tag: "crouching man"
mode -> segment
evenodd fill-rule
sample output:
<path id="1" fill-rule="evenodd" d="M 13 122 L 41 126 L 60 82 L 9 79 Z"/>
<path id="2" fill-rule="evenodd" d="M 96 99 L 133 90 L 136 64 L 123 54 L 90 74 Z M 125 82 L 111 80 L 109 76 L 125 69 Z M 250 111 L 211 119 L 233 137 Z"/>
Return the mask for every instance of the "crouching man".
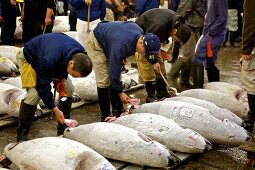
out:
<path id="1" fill-rule="evenodd" d="M 65 118 L 70 118 L 70 114 L 72 101 L 73 86 L 70 79 L 67 79 L 69 73 L 72 77 L 85 77 L 91 73 L 92 69 L 92 63 L 89 57 L 85 54 L 85 50 L 78 42 L 64 34 L 60 33 L 50 33 L 38 36 L 25 43 L 23 51 L 20 51 L 17 55 L 17 59 L 19 63 L 23 88 L 26 88 L 27 93 L 21 103 L 19 115 L 19 124 L 17 132 L 17 141 L 24 141 L 28 140 L 28 134 L 33 121 L 34 115 L 37 105 L 41 99 L 48 109 L 52 110 L 55 115 L 58 122 L 58 134 L 63 133 L 65 126 L 64 124 Z M 59 108 L 54 104 L 53 97 L 51 90 L 51 84 L 52 80 L 64 80 L 65 81 L 64 86 L 66 87 L 67 99 L 64 101 L 59 100 Z"/>

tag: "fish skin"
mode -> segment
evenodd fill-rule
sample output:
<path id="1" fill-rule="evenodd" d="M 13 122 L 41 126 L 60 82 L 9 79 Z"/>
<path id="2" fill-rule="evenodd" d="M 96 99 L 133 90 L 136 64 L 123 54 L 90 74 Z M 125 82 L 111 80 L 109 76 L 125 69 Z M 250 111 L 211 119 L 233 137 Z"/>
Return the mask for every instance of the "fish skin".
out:
<path id="1" fill-rule="evenodd" d="M 92 124 L 81 125 L 70 130 L 65 130 L 64 137 L 80 142 L 90 147 L 99 153 L 103 156 L 107 158 L 128 162 L 144 166 L 159 167 L 164 167 L 173 166 L 177 164 L 180 160 L 170 151 L 166 149 L 163 145 L 155 141 L 153 141 L 145 135 L 133 129 L 120 125 L 112 123 L 101 122 L 91 123 Z"/>
<path id="2" fill-rule="evenodd" d="M 17 62 L 16 56 L 17 54 L 22 48 L 14 46 L 4 45 L 0 45 L 0 57 L 5 57 L 12 61 L 15 65 L 19 64 Z"/>
<path id="3" fill-rule="evenodd" d="M 242 127 L 233 122 L 226 119 L 222 121 L 216 118 L 211 114 L 209 110 L 186 102 L 174 101 L 159 101 L 161 102 L 148 103 L 144 104 L 138 109 L 133 110 L 133 113 L 145 113 L 145 112 L 149 113 L 158 114 L 166 117 L 172 119 L 184 128 L 189 128 L 197 132 L 203 136 L 212 143 L 233 146 L 238 146 L 242 144 L 250 138 L 249 133 Z"/>
<path id="4" fill-rule="evenodd" d="M 7 75 L 18 72 L 18 70 L 15 64 L 9 59 L 5 57 L 0 57 L 0 75 Z"/>
<path id="5" fill-rule="evenodd" d="M 245 120 L 248 118 L 248 113 L 249 109 L 248 108 L 248 104 L 243 103 L 238 101 L 237 99 L 232 96 L 215 91 L 206 89 L 189 89 L 191 90 L 186 90 L 180 93 L 179 96 L 183 96 L 192 97 L 208 101 L 213 103 L 217 106 L 223 109 L 227 109 L 229 110 L 241 118 Z"/>
<path id="6" fill-rule="evenodd" d="M 203 86 L 204 89 L 212 90 L 220 92 L 228 95 L 233 96 L 238 100 L 241 102 L 248 102 L 247 92 L 243 89 L 240 87 L 236 85 L 225 82 L 208 82 L 210 83 L 205 83 Z"/>
<path id="7" fill-rule="evenodd" d="M 190 129 L 185 129 L 183 128 L 173 120 L 159 115 L 147 113 L 140 113 L 138 114 L 131 114 L 119 117 L 112 123 L 115 123 L 129 127 L 143 133 L 148 136 L 152 139 L 157 141 L 165 145 L 169 150 L 187 153 L 201 153 L 212 148 L 211 144 L 202 136 L 196 132 Z"/>
<path id="8" fill-rule="evenodd" d="M 78 142 L 69 139 L 57 137 L 44 137 L 18 143 L 12 143 L 7 145 L 4 149 L 4 153 L 7 158 L 22 170 L 34 169 L 39 170 L 47 170 L 45 169 L 54 170 L 73 170 L 77 168 L 84 170 L 95 170 L 102 169 L 106 168 L 110 170 L 115 170 L 115 169 L 110 162 L 90 148 Z"/>
<path id="9" fill-rule="evenodd" d="M 232 121 L 241 126 L 243 126 L 243 119 L 242 119 L 235 114 L 228 110 L 229 109 L 224 109 L 220 108 L 213 103 L 208 101 L 192 97 L 180 96 L 176 96 L 178 97 L 167 98 L 163 101 L 179 101 L 191 103 L 201 107 L 205 108 L 209 110 L 211 114 L 217 118 L 222 121 L 225 119 L 230 119 L 228 120 Z"/>

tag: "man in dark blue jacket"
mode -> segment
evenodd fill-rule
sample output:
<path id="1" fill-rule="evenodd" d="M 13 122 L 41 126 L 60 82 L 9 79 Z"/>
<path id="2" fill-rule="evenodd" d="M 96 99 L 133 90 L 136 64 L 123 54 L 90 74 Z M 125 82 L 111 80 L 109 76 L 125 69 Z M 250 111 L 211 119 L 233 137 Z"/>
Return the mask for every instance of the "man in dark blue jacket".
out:
<path id="1" fill-rule="evenodd" d="M 224 41 L 226 32 L 227 18 L 227 12 L 228 8 L 226 0 L 207 0 L 207 13 L 205 19 L 204 27 L 203 29 L 202 36 L 198 42 L 198 45 L 193 58 L 192 59 L 192 69 L 193 83 L 195 88 L 203 88 L 204 78 L 204 66 L 207 71 L 208 82 L 219 81 L 220 77 L 219 71 L 215 64 L 217 58 L 217 54 L 221 45 Z"/>
<path id="2" fill-rule="evenodd" d="M 138 16 L 139 16 L 145 12 L 150 9 L 157 8 L 159 8 L 160 2 L 160 0 L 136 0 L 135 5 L 135 11 L 137 15 Z"/>
<path id="3" fill-rule="evenodd" d="M 154 58 L 154 55 L 158 53 L 161 44 L 159 38 L 154 34 L 149 33 L 144 36 L 144 32 L 136 23 L 132 22 L 120 22 L 115 21 L 111 22 L 102 22 L 98 24 L 94 31 L 90 33 L 86 45 L 88 54 L 93 62 L 96 79 L 98 90 L 98 95 L 101 113 L 101 121 L 105 121 L 106 116 L 111 116 L 110 109 L 110 102 L 112 105 L 112 113 L 118 116 L 123 112 L 123 103 L 125 104 L 129 102 L 129 97 L 123 92 L 123 88 L 120 79 L 122 63 L 124 59 L 130 56 L 135 54 L 135 52 L 144 53 L 147 58 Z"/>
<path id="4" fill-rule="evenodd" d="M 92 31 L 100 21 L 104 20 L 106 13 L 106 4 L 105 0 L 68 0 L 72 7 L 74 8 L 77 15 L 77 23 L 76 27 L 78 34 L 78 38 L 79 40 L 85 49 L 85 40 L 87 39 L 86 34 L 87 36 L 87 30 Z M 90 7 L 90 16 L 88 16 L 88 10 Z M 88 21 L 90 21 L 89 24 L 88 26 Z"/>
<path id="5" fill-rule="evenodd" d="M 58 33 L 48 33 L 50 34 L 41 35 L 34 38 L 29 41 L 24 45 L 24 49 L 18 53 L 17 57 L 21 70 L 22 86 L 28 91 L 20 106 L 19 121 L 19 125 L 17 133 L 17 141 L 29 140 L 27 136 L 34 117 L 35 109 L 41 98 L 42 99 L 47 108 L 53 111 L 59 124 L 58 131 L 60 133 L 64 131 L 64 118 L 70 118 L 73 88 L 71 81 L 67 78 L 69 74 L 75 77 L 85 77 L 92 71 L 92 63 L 89 57 L 84 53 L 85 51 L 83 47 L 78 42 L 64 34 Z M 59 100 L 59 107 L 56 107 L 53 100 L 53 96 L 51 92 L 51 84 L 52 80 L 64 80 L 66 85 L 67 100 L 63 101 Z"/>

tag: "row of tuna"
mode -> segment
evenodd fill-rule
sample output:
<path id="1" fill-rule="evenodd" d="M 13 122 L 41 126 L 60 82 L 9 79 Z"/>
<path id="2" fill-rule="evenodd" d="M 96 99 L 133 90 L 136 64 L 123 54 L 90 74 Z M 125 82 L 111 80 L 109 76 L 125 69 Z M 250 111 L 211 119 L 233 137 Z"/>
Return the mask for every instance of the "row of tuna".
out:
<path id="1" fill-rule="evenodd" d="M 240 126 L 243 120 L 227 109 L 223 109 L 210 102 L 203 100 L 190 97 L 186 97 L 181 93 L 180 97 L 176 97 L 159 102 L 144 104 L 138 109 L 133 110 L 133 114 L 123 116 L 117 119 L 112 123 L 104 123 L 100 122 L 83 125 L 64 131 L 64 137 L 77 141 L 91 148 L 103 156 L 107 158 L 129 162 L 145 166 L 161 167 L 172 166 L 179 163 L 178 157 L 169 150 L 190 153 L 200 153 L 212 148 L 212 143 L 237 146 L 245 142 L 251 136 Z M 16 163 L 14 158 L 18 159 L 16 155 L 11 155 L 8 149 L 4 152 L 10 160 Z M 56 154 L 49 148 L 44 150 L 50 154 Z M 16 152 L 15 147 L 11 149 L 14 154 Z M 35 149 L 31 152 L 41 153 Z M 29 147 L 31 141 L 27 141 Z M 209 90 L 212 94 L 215 91 Z M 190 104 L 185 101 L 192 101 Z M 200 89 L 203 93 L 205 89 Z M 23 162 L 28 159 L 23 158 Z M 37 140 L 44 140 L 43 138 Z"/>

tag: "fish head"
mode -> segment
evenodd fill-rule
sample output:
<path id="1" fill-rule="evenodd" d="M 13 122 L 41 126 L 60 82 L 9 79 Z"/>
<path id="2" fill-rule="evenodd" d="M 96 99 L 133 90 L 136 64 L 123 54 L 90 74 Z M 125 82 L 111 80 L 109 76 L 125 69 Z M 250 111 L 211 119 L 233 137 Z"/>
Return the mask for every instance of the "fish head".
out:
<path id="1" fill-rule="evenodd" d="M 12 88 L 12 89 L 7 90 L 3 92 L 4 100 L 4 101 L 8 107 L 8 113 L 6 113 L 12 116 L 18 117 L 18 114 L 21 102 L 25 95 L 25 92 L 20 89 L 16 88 Z"/>
<path id="2" fill-rule="evenodd" d="M 184 138 L 187 140 L 183 141 L 185 146 L 192 148 L 195 148 L 199 150 L 204 151 L 212 149 L 212 144 L 210 142 L 197 132 L 187 128 L 187 129 L 181 134 L 178 135 L 183 135 L 183 139 Z"/>
<path id="3" fill-rule="evenodd" d="M 0 74 L 4 74 L 4 75 L 18 72 L 18 70 L 15 64 L 9 59 L 5 57 L 0 57 Z"/>

